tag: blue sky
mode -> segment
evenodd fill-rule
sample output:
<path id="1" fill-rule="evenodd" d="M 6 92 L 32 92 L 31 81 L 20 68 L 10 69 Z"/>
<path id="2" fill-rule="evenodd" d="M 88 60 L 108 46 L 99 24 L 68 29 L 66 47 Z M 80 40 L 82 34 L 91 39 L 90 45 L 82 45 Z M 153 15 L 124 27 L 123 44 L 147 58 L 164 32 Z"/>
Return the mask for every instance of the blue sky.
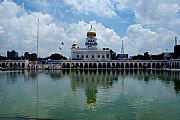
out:
<path id="1" fill-rule="evenodd" d="M 36 52 L 35 48 L 36 48 L 35 40 L 36 36 L 37 20 L 39 17 L 40 21 L 40 45 L 39 49 L 41 57 L 54 53 L 60 53 L 69 56 L 71 45 L 74 41 L 78 43 L 79 47 L 84 47 L 86 33 L 90 27 L 91 23 L 93 26 L 93 30 L 97 32 L 98 46 L 101 50 L 102 47 L 108 47 L 119 53 L 121 52 L 121 40 L 124 39 L 125 52 L 131 55 L 142 54 L 145 52 L 149 52 L 151 54 L 155 54 L 163 52 L 167 49 L 169 51 L 173 51 L 174 41 L 174 37 L 177 36 L 179 43 L 180 27 L 180 2 L 177 0 L 154 0 L 150 1 L 144 0 L 97 0 L 99 1 L 93 0 L 0 0 L 0 16 L 2 19 L 0 22 L 0 55 L 6 55 L 6 51 L 14 49 L 18 51 L 21 56 L 25 51 Z M 58 50 L 61 41 L 65 41 L 62 51 Z"/>

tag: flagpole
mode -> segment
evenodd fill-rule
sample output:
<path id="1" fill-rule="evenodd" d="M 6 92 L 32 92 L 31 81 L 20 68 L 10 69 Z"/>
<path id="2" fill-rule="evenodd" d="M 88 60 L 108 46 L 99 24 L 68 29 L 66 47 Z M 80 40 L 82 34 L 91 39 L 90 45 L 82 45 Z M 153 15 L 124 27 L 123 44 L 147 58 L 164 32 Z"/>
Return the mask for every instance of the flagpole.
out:
<path id="1" fill-rule="evenodd" d="M 38 21 L 37 32 L 37 63 L 38 61 L 38 48 L 39 36 L 39 19 L 38 17 Z"/>

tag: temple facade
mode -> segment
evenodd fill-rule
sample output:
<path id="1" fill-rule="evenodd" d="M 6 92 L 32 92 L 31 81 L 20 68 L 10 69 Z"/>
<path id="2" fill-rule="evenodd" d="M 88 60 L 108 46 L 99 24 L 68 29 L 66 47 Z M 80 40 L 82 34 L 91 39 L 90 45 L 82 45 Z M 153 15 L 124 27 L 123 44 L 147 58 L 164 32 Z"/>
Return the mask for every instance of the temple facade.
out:
<path id="1" fill-rule="evenodd" d="M 87 33 L 87 37 L 85 42 L 85 46 L 87 47 L 84 48 L 80 48 L 76 42 L 73 43 L 71 49 L 71 59 L 74 60 L 87 60 L 96 61 L 100 60 L 99 61 L 103 60 L 108 61 L 106 60 L 111 60 L 111 50 L 108 48 L 103 48 L 102 50 L 97 48 L 97 44 L 96 31 L 95 33 L 92 29 L 92 25 L 91 28 Z"/>

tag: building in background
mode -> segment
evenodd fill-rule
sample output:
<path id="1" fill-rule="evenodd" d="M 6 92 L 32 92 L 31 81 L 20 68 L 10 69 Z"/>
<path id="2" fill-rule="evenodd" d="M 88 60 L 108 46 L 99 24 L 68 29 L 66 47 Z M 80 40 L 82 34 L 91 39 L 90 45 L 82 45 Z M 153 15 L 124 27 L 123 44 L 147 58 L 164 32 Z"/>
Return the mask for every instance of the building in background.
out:
<path id="1" fill-rule="evenodd" d="M 180 45 L 175 45 L 174 48 L 174 55 L 175 59 L 176 59 L 180 58 Z"/>
<path id="2" fill-rule="evenodd" d="M 24 58 L 27 60 L 36 60 L 37 58 L 37 54 L 36 53 L 32 53 L 30 54 L 29 52 L 25 52 L 24 54 Z"/>
<path id="3" fill-rule="evenodd" d="M 18 52 L 17 52 L 14 50 L 10 51 L 12 52 L 8 51 L 7 52 L 7 58 L 10 59 L 17 59 L 18 57 Z"/>
<path id="4" fill-rule="evenodd" d="M 128 59 L 128 54 L 117 54 L 116 56 L 116 60 Z"/>
<path id="5" fill-rule="evenodd" d="M 179 59 L 180 57 L 180 45 L 178 45 L 177 35 L 176 37 L 175 35 L 175 43 L 174 50 L 173 59 Z"/>

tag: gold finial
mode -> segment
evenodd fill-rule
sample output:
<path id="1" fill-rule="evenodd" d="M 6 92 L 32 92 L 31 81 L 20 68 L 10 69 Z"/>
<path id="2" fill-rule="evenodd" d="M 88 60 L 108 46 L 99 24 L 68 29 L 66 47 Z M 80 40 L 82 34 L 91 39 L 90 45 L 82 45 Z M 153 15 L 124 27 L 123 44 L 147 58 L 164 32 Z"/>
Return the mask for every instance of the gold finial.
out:
<path id="1" fill-rule="evenodd" d="M 93 37 L 91 36 L 95 37 L 96 36 L 96 32 L 93 31 L 92 29 L 93 29 L 91 24 L 91 27 L 87 33 L 87 36 L 89 36 Z"/>
<path id="2" fill-rule="evenodd" d="M 90 30 L 91 32 L 92 30 L 92 24 Z"/>

